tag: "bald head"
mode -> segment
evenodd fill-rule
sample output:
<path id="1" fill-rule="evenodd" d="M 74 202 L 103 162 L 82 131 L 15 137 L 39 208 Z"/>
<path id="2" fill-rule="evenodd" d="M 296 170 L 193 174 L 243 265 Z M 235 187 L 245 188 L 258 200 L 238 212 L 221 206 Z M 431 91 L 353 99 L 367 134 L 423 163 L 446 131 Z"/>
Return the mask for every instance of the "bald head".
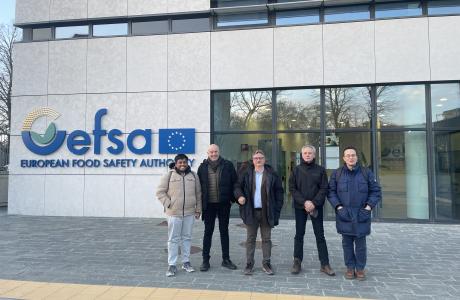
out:
<path id="1" fill-rule="evenodd" d="M 218 160 L 220 155 L 219 147 L 215 144 L 211 144 L 208 148 L 207 152 L 208 158 L 209 160 L 214 161 Z"/>

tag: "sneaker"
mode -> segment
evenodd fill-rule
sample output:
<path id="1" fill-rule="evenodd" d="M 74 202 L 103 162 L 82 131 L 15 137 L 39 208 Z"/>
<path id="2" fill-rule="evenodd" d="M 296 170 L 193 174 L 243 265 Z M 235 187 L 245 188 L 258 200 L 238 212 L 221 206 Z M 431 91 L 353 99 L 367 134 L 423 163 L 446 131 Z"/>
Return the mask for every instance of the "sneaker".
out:
<path id="1" fill-rule="evenodd" d="M 176 266 L 172 265 L 171 264 L 168 268 L 167 273 L 166 271 L 166 276 L 168 277 L 172 277 L 176 275 L 177 270 Z"/>
<path id="2" fill-rule="evenodd" d="M 245 268 L 244 271 L 244 275 L 252 275 L 253 273 L 253 264 L 251 263 L 247 263 Z"/>
<path id="3" fill-rule="evenodd" d="M 320 271 L 330 276 L 335 276 L 335 272 L 333 270 L 330 266 L 331 265 L 323 265 L 325 266 L 321 266 Z"/>
<path id="4" fill-rule="evenodd" d="M 189 273 L 194 272 L 195 272 L 195 269 L 191 266 L 190 262 L 185 262 L 184 264 L 183 262 L 182 269 Z"/>
<path id="5" fill-rule="evenodd" d="M 264 263 L 263 263 L 262 267 L 264 272 L 268 275 L 274 275 L 274 273 L 272 269 L 272 267 L 270 263 L 271 262 L 266 262 Z"/>
<path id="6" fill-rule="evenodd" d="M 293 265 L 291 270 L 291 274 L 295 274 L 295 275 L 300 273 L 301 269 L 301 260 L 298 258 L 294 258 L 294 260 Z"/>
<path id="7" fill-rule="evenodd" d="M 233 270 L 236 270 L 237 268 L 237 266 L 229 259 L 225 259 L 223 260 L 221 265 L 226 268 Z"/>
<path id="8" fill-rule="evenodd" d="M 209 270 L 210 269 L 210 265 L 209 260 L 203 260 L 203 262 L 200 267 L 200 271 L 203 272 L 205 272 Z"/>

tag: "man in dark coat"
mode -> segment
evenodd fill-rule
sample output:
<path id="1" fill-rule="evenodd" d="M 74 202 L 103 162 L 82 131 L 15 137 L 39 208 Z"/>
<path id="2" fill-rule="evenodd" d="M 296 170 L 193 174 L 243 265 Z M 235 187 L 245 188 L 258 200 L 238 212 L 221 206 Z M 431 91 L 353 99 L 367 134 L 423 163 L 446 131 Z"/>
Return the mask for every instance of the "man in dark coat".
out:
<path id="1" fill-rule="evenodd" d="M 303 259 L 303 252 L 305 228 L 308 216 L 310 216 L 315 236 L 319 259 L 321 264 L 320 271 L 330 276 L 336 275 L 329 264 L 328 250 L 324 234 L 323 219 L 323 207 L 328 190 L 328 184 L 327 175 L 325 169 L 315 163 L 316 149 L 311 145 L 307 145 L 301 148 L 301 163 L 293 169 L 292 173 L 289 179 L 289 188 L 292 195 L 295 214 L 296 226 L 296 234 L 294 240 L 294 261 L 291 273 L 298 274 L 301 270 L 301 263 Z"/>
<path id="2" fill-rule="evenodd" d="M 272 245 L 271 238 L 271 229 L 278 225 L 283 202 L 284 192 L 280 178 L 269 165 L 265 164 L 265 156 L 263 150 L 256 150 L 253 155 L 253 165 L 250 165 L 245 171 L 241 173 L 235 186 L 235 198 L 237 198 L 240 206 L 240 215 L 246 227 L 247 231 L 246 251 L 247 263 L 243 274 L 252 276 L 253 272 L 257 232 L 259 227 L 261 231 L 263 259 L 262 266 L 265 273 L 272 276 L 274 272 L 270 262 Z"/>
<path id="3" fill-rule="evenodd" d="M 197 172 L 200 179 L 202 194 L 202 216 L 205 226 L 203 241 L 203 248 L 202 252 L 203 262 L 200 267 L 200 271 L 208 271 L 210 267 L 210 252 L 216 217 L 219 219 L 219 228 L 222 252 L 222 266 L 232 270 L 237 268 L 235 264 L 230 260 L 229 253 L 229 235 L 228 231 L 230 211 L 232 202 L 235 202 L 233 194 L 233 190 L 237 179 L 236 171 L 233 165 L 230 161 L 224 159 L 220 156 L 219 147 L 212 143 L 207 149 L 208 158 L 203 161 L 200 165 Z"/>
<path id="4" fill-rule="evenodd" d="M 356 148 L 352 147 L 346 147 L 343 151 L 344 166 L 334 171 L 330 178 L 328 199 L 332 206 L 336 211 L 336 224 L 337 232 L 342 234 L 342 243 L 344 254 L 344 259 L 347 270 L 345 276 L 348 280 L 356 277 L 359 280 L 365 280 L 365 268 L 367 256 L 366 237 L 371 231 L 371 212 L 381 199 L 381 189 L 372 172 L 368 169 L 359 165 Z"/>

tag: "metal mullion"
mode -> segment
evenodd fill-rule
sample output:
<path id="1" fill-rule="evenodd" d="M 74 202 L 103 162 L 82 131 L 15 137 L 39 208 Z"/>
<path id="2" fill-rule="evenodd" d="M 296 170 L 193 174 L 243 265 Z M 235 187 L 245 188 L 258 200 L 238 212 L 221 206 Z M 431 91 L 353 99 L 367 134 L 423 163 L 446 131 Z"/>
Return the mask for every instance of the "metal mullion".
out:
<path id="1" fill-rule="evenodd" d="M 377 153 L 378 149 L 377 140 L 377 116 L 378 112 L 377 99 L 377 86 L 372 84 L 371 89 L 371 147 L 371 154 L 372 166 L 373 166 L 372 170 L 377 181 L 380 183 L 379 172 L 378 174 L 379 169 L 379 165 Z M 374 218 L 380 218 L 381 210 L 383 207 L 383 199 L 376 208 Z"/>
<path id="2" fill-rule="evenodd" d="M 320 89 L 320 145 L 321 165 L 326 168 L 327 168 L 326 163 L 326 155 L 325 142 L 326 130 L 326 126 L 325 121 L 326 123 L 325 114 L 325 89 L 324 87 Z"/>
<path id="3" fill-rule="evenodd" d="M 422 9 L 422 16 L 428 16 L 428 2 L 427 0 L 423 0 L 421 1 Z"/>
<path id="4" fill-rule="evenodd" d="M 427 159 L 428 192 L 429 210 L 429 221 L 434 222 L 435 220 L 435 191 L 434 186 L 435 182 L 434 169 L 434 165 L 433 158 L 434 160 L 433 149 L 433 137 L 432 120 L 431 97 L 431 85 L 427 83 L 425 86 L 426 121 L 427 127 L 426 135 Z"/>
<path id="5" fill-rule="evenodd" d="M 272 88 L 272 133 L 271 131 L 272 137 L 272 156 L 273 160 L 272 162 L 274 169 L 278 172 L 279 172 L 278 167 L 278 148 L 279 148 L 277 136 L 277 99 L 276 90 Z"/>

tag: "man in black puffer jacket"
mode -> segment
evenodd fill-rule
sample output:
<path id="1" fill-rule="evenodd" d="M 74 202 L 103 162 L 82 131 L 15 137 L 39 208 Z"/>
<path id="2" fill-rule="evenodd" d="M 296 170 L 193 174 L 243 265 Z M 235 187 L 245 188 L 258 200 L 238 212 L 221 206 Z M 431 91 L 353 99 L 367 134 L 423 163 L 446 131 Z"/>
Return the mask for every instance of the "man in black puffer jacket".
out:
<path id="1" fill-rule="evenodd" d="M 293 205 L 295 209 L 296 233 L 294 240 L 294 261 L 291 273 L 298 274 L 301 269 L 301 263 L 303 259 L 303 252 L 305 228 L 308 216 L 310 216 L 315 236 L 318 253 L 321 266 L 320 271 L 330 276 L 336 275 L 329 264 L 328 250 L 324 234 L 323 219 L 323 207 L 328 190 L 328 181 L 325 169 L 315 163 L 316 150 L 314 146 L 310 145 L 305 145 L 301 150 L 302 157 L 300 165 L 296 166 L 293 170 L 289 180 L 289 188 L 293 198 Z"/>
<path id="2" fill-rule="evenodd" d="M 208 158 L 203 161 L 199 167 L 197 172 L 200 179 L 202 194 L 202 216 L 205 226 L 203 241 L 203 249 L 202 253 L 203 261 L 199 271 L 208 271 L 210 267 L 210 252 L 212 237 L 214 231 L 216 216 L 219 221 L 219 228 L 222 251 L 222 266 L 232 270 L 237 268 L 230 259 L 229 254 L 229 238 L 228 229 L 231 204 L 236 201 L 233 196 L 233 190 L 237 177 L 235 169 L 231 162 L 220 157 L 219 148 L 216 144 L 211 144 L 207 150 Z"/>

